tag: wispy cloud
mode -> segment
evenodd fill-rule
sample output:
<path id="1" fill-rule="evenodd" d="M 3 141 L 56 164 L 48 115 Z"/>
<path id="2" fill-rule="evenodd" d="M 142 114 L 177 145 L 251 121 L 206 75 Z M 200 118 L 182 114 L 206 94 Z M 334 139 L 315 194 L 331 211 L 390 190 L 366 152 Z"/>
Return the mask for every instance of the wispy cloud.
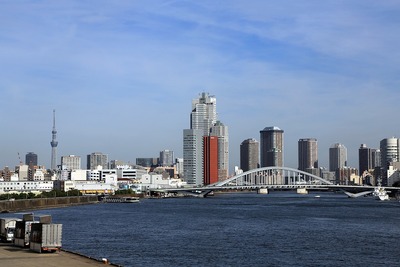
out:
<path id="1" fill-rule="evenodd" d="M 87 154 L 100 149 L 117 158 L 133 161 L 135 157 L 151 154 L 168 147 L 180 156 L 182 147 L 182 129 L 189 126 L 190 101 L 202 91 L 207 91 L 217 96 L 219 116 L 231 129 L 232 164 L 238 164 L 238 148 L 243 138 L 258 137 L 260 130 L 271 123 L 284 128 L 287 141 L 287 165 L 296 166 L 296 139 L 309 136 L 318 137 L 321 145 L 321 162 L 326 161 L 329 143 L 340 141 L 349 147 L 350 162 L 356 166 L 356 150 L 360 142 L 376 146 L 380 140 L 400 130 L 398 126 L 386 123 L 382 119 L 393 113 L 399 101 L 398 85 L 400 36 L 398 36 L 400 5 L 397 1 L 279 1 L 232 1 L 228 3 L 211 1 L 56 1 L 26 1 L 2 1 L 0 11 L 0 91 L 5 99 L 0 109 L 3 115 L 2 123 L 10 125 L 12 131 L 24 133 L 29 128 L 41 129 L 42 145 L 33 147 L 27 142 L 7 146 L 0 158 L 0 165 L 10 165 L 8 158 L 15 150 L 36 150 L 46 165 L 50 159 L 49 134 L 51 123 L 51 109 L 56 108 L 60 118 L 60 153 Z M 3 135 L 4 141 L 11 145 L 18 136 Z M 33 114 L 25 122 L 22 114 Z M 112 125 L 104 132 L 104 125 Z"/>

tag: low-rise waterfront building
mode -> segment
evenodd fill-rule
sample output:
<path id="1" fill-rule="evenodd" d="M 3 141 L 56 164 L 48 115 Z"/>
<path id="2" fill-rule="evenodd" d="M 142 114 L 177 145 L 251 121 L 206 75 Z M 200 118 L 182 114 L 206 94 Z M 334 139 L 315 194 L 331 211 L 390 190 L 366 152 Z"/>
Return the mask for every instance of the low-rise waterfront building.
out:
<path id="1" fill-rule="evenodd" d="M 45 176 L 46 170 L 42 169 L 36 169 L 33 175 L 33 181 L 43 181 L 45 180 Z"/>
<path id="2" fill-rule="evenodd" d="M 46 191 L 50 191 L 53 190 L 53 181 L 8 181 L 6 182 L 0 182 L 0 194 L 9 193 L 38 193 Z"/>
<path id="3" fill-rule="evenodd" d="M 139 180 L 143 175 L 147 174 L 147 170 L 144 168 L 133 168 L 129 169 L 129 168 L 127 169 L 118 169 L 117 171 L 117 175 L 118 179 L 132 179 Z"/>
<path id="4" fill-rule="evenodd" d="M 70 175 L 69 180 L 87 180 L 88 170 L 84 170 L 78 169 L 80 170 L 72 170 L 70 173 Z"/>
<path id="5" fill-rule="evenodd" d="M 182 181 L 181 179 L 170 178 L 168 179 L 163 179 L 162 174 L 148 173 L 150 174 L 143 175 L 139 181 L 139 183 L 135 185 L 136 188 L 141 191 L 145 191 L 149 189 L 174 188 L 179 188 L 184 186 L 188 183 Z"/>
<path id="6" fill-rule="evenodd" d="M 54 188 L 60 190 L 67 192 L 71 190 L 77 190 L 84 194 L 113 194 L 118 188 L 117 180 L 116 176 L 112 177 L 113 176 L 108 176 L 102 181 L 91 181 L 85 180 L 77 181 L 79 180 L 55 181 L 54 184 Z"/>

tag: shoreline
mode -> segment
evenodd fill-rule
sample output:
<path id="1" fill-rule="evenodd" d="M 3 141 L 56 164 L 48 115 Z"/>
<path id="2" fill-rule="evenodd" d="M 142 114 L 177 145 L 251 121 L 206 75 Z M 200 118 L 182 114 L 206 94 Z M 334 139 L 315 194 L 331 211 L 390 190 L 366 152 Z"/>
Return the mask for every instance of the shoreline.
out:
<path id="1" fill-rule="evenodd" d="M 52 253 L 38 253 L 28 249 L 15 246 L 13 244 L 5 243 L 0 243 L 0 266 L 19 266 L 42 267 L 49 267 L 56 266 L 61 267 L 78 266 L 83 267 L 102 266 L 106 265 L 118 267 L 122 267 L 122 265 L 113 264 L 106 259 L 98 259 L 87 256 L 80 253 L 75 252 L 63 249 L 58 252 Z"/>
<path id="2" fill-rule="evenodd" d="M 10 213 L 40 209 L 57 208 L 89 204 L 94 204 L 99 203 L 97 196 L 73 196 L 69 197 L 47 198 L 29 199 L 15 200 L 9 201 L 11 200 L 6 200 L 0 201 L 0 213 Z"/>

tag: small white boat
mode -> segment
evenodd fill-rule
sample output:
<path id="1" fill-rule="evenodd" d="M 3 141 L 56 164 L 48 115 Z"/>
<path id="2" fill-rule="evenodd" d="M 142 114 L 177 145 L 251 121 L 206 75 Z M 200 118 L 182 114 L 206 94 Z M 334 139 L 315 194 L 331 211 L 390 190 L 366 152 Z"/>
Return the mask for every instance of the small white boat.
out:
<path id="1" fill-rule="evenodd" d="M 373 193 L 374 196 L 378 199 L 382 201 L 387 200 L 389 200 L 389 196 L 387 191 L 383 188 L 379 186 L 377 187 L 376 187 Z"/>

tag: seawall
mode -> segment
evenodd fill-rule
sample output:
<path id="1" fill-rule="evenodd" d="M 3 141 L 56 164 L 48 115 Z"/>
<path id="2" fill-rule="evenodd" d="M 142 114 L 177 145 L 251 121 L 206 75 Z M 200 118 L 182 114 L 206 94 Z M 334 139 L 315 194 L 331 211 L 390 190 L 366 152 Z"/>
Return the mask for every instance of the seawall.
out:
<path id="1" fill-rule="evenodd" d="M 13 201 L 8 200 L 0 201 L 0 212 L 14 212 L 30 210 L 37 209 L 41 209 L 61 207 L 72 206 L 74 205 L 91 204 L 99 202 L 97 196 L 74 196 L 68 197 L 46 198 L 27 199 L 17 200 L 11 200 Z"/>

